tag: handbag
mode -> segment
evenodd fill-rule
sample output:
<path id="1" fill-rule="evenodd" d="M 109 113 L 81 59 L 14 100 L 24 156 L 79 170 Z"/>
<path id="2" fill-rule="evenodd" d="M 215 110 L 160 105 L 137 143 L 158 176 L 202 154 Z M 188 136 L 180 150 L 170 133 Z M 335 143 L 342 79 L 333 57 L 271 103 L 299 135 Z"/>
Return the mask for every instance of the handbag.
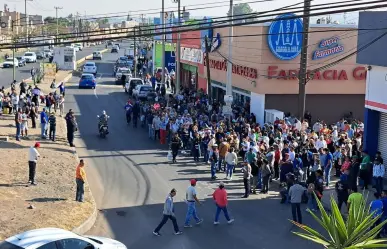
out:
<path id="1" fill-rule="evenodd" d="M 173 159 L 172 152 L 170 151 L 168 151 L 167 158 L 168 161 L 172 161 Z"/>

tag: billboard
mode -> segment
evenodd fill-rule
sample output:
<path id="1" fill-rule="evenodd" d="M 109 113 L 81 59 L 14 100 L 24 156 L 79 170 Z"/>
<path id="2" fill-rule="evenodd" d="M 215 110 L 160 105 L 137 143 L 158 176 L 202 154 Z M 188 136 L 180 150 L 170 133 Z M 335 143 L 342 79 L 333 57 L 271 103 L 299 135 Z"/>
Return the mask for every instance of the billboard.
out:
<path id="1" fill-rule="evenodd" d="M 165 46 L 165 57 L 164 55 L 165 61 L 165 65 L 168 69 L 168 71 L 171 71 L 172 69 L 175 71 L 176 71 L 175 66 L 175 45 L 171 43 L 166 43 Z M 155 49 L 154 54 L 154 68 L 161 67 L 162 65 L 162 60 L 161 62 L 162 56 L 162 44 L 158 42 L 156 42 L 154 48 Z"/>
<path id="2" fill-rule="evenodd" d="M 154 18 L 154 22 L 155 32 L 156 36 L 154 36 L 154 40 L 162 40 L 162 35 L 156 35 L 163 32 L 165 32 L 172 31 L 172 27 L 178 25 L 178 19 L 174 17 L 174 13 L 172 12 L 165 12 L 165 30 L 163 30 L 162 23 L 162 15 L 160 12 L 160 17 Z M 168 42 L 172 42 L 172 34 L 167 34 L 166 37 L 166 41 Z"/>

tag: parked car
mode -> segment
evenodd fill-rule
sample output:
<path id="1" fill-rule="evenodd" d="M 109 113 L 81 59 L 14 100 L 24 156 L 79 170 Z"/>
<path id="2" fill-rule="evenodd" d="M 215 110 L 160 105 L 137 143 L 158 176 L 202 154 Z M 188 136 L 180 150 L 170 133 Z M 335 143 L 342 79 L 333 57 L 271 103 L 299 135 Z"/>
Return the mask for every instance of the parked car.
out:
<path id="1" fill-rule="evenodd" d="M 15 67 L 19 67 L 19 63 L 17 59 L 15 58 L 10 57 L 6 59 L 3 63 L 3 68 L 11 68 L 15 66 Z"/>
<path id="2" fill-rule="evenodd" d="M 94 75 L 92 74 L 87 73 L 83 73 L 80 79 L 79 84 L 79 89 L 82 88 L 91 88 L 95 89 L 97 85 L 96 79 Z"/>
<path id="3" fill-rule="evenodd" d="M 19 67 L 22 67 L 26 65 L 26 61 L 23 56 L 19 56 L 15 58 L 19 61 L 18 62 Z"/>
<path id="4" fill-rule="evenodd" d="M 114 45 L 111 50 L 111 53 L 118 53 L 119 49 L 119 47 L 115 45 Z"/>
<path id="5" fill-rule="evenodd" d="M 45 57 L 47 58 L 51 58 L 49 57 L 53 56 L 53 51 L 49 49 L 45 49 L 43 52 Z"/>
<path id="6" fill-rule="evenodd" d="M 96 75 L 97 73 L 97 67 L 95 63 L 96 62 L 87 62 L 86 64 L 85 62 L 83 69 L 83 73 L 88 73 Z"/>
<path id="7" fill-rule="evenodd" d="M 118 249 L 128 249 L 125 245 L 118 241 L 108 238 L 92 236 L 82 236 L 62 229 L 56 228 L 42 228 L 24 232 L 6 239 L 0 243 L 0 249 L 68 249 L 66 248 L 75 249 L 111 249 L 113 248 Z"/>
<path id="8" fill-rule="evenodd" d="M 46 58 L 45 57 L 45 55 L 41 52 L 37 52 L 36 54 L 36 58 L 39 60 Z"/>
<path id="9" fill-rule="evenodd" d="M 94 52 L 93 53 L 93 60 L 98 60 L 96 59 L 101 60 L 102 60 L 102 53 L 100 51 L 96 51 Z"/>
<path id="10" fill-rule="evenodd" d="M 132 75 L 131 70 L 129 68 L 125 67 L 121 67 L 117 69 L 116 74 L 116 84 L 121 84 L 121 79 L 124 74 L 126 76 L 126 80 L 130 80 L 128 79 L 132 77 Z"/>
<path id="11" fill-rule="evenodd" d="M 150 93 L 155 92 L 154 88 L 153 87 L 149 85 L 139 84 L 139 86 L 138 84 L 134 90 L 133 88 L 133 91 L 132 96 L 137 99 L 141 100 L 143 99 L 147 99 L 149 94 Z"/>
<path id="12" fill-rule="evenodd" d="M 137 85 L 143 85 L 144 83 L 142 79 L 138 78 L 131 78 L 125 85 L 125 92 L 128 93 L 130 94 L 128 95 L 133 95 L 133 89 L 135 89 Z"/>
<path id="13" fill-rule="evenodd" d="M 25 58 L 27 63 L 33 63 L 37 61 L 37 56 L 35 52 L 27 52 L 24 54 L 24 58 Z"/>

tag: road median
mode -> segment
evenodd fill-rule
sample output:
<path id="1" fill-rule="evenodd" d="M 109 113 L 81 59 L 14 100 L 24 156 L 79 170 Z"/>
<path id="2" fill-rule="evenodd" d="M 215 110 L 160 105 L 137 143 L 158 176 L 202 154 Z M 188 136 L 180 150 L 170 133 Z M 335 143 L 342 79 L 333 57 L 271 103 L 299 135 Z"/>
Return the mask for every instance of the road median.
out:
<path id="1" fill-rule="evenodd" d="M 22 138 L 20 142 L 15 140 L 16 128 L 14 124 L 14 115 L 8 114 L 0 116 L 0 137 L 9 137 L 8 141 L 0 141 L 0 148 L 2 156 L 2 162 L 0 166 L 0 211 L 1 215 L 0 222 L 0 240 L 23 231 L 45 227 L 57 227 L 82 233 L 87 231 L 95 222 L 97 212 L 94 200 L 89 188 L 85 188 L 85 202 L 81 203 L 75 201 L 75 169 L 78 163 L 78 158 L 74 150 L 68 146 L 66 139 L 66 126 L 64 118 L 59 116 L 58 110 L 56 130 L 56 142 L 40 139 L 40 127 L 33 129 L 29 120 L 28 138 Z M 37 163 L 36 178 L 38 185 L 28 185 L 28 149 L 39 141 L 42 147 L 38 150 L 41 156 Z M 56 76 L 57 82 L 69 80 L 72 76 L 72 71 L 59 71 Z M 49 87 L 51 82 L 43 81 L 38 87 L 46 94 L 53 90 Z"/>

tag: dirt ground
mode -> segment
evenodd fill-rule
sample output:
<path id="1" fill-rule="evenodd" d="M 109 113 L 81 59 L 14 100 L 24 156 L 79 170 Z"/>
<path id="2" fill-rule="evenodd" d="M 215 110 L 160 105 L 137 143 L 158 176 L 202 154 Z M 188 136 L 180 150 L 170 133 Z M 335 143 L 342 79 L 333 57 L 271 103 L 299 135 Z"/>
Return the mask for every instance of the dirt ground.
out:
<path id="1" fill-rule="evenodd" d="M 0 137 L 9 136 L 9 142 L 0 141 L 0 154 L 1 158 L 0 171 L 0 241 L 12 235 L 31 229 L 46 227 L 56 227 L 70 230 L 82 224 L 94 211 L 95 204 L 92 200 L 90 191 L 86 186 L 84 203 L 75 202 L 75 171 L 77 164 L 76 157 L 73 150 L 68 145 L 66 139 L 66 127 L 64 119 L 57 115 L 57 135 L 56 142 L 40 139 L 40 126 L 33 130 L 29 122 L 29 138 L 17 142 L 15 138 L 16 128 L 14 124 L 14 115 L 0 115 Z M 38 161 L 36 175 L 37 186 L 28 185 L 28 148 L 33 145 L 37 140 L 42 144 L 39 150 L 41 157 Z M 39 84 L 44 93 L 48 93 L 50 84 L 48 82 Z M 66 72 L 59 72 L 56 78 L 58 82 L 66 76 Z M 35 207 L 29 210 L 30 205 Z"/>

